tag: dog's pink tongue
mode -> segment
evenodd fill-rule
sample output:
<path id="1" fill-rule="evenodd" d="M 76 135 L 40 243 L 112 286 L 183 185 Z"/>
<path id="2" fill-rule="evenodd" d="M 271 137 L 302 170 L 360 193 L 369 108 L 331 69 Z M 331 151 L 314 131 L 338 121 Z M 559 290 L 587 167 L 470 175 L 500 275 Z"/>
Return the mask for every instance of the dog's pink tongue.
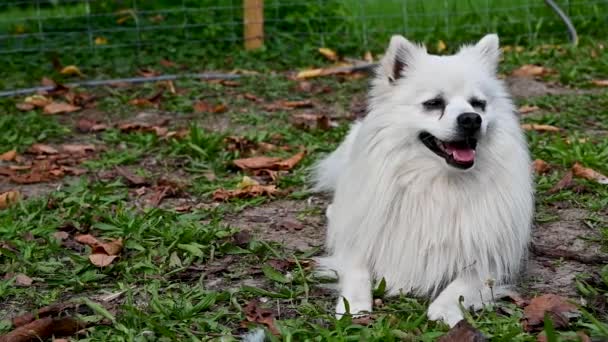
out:
<path id="1" fill-rule="evenodd" d="M 475 157 L 475 150 L 470 148 L 463 148 L 447 145 L 446 147 L 447 151 L 451 153 L 455 161 L 465 163 L 474 161 Z"/>

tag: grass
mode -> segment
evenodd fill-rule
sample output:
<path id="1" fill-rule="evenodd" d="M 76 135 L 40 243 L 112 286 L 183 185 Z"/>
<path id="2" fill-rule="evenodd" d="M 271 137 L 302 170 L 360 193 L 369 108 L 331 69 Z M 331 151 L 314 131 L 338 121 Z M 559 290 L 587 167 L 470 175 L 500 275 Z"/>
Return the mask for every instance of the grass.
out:
<path id="1" fill-rule="evenodd" d="M 312 99 L 316 106 L 308 111 L 340 116 L 348 114 L 353 98 L 362 97 L 367 85 L 365 79 L 324 78 L 311 81 L 312 88 L 330 90 L 310 93 L 297 91 L 297 83 L 280 74 L 269 73 L 241 79 L 238 88 L 190 79 L 176 82 L 177 94 L 166 93 L 160 105 L 160 113 L 171 118 L 170 129 L 189 128 L 184 139 L 162 139 L 151 133 L 124 133 L 112 128 L 102 133 L 76 134 L 71 126 L 79 114 L 46 117 L 37 111 L 22 113 L 14 107 L 22 98 L 0 99 L 1 152 L 15 148 L 22 154 L 32 143 L 91 142 L 106 149 L 86 163 L 90 175 L 73 178 L 51 193 L 25 199 L 0 213 L 0 334 L 10 331 L 9 317 L 54 303 L 74 300 L 89 303 L 80 317 L 93 325 L 73 340 L 82 341 L 207 340 L 235 341 L 254 324 L 246 323 L 246 305 L 253 299 L 274 310 L 281 337 L 269 337 L 274 341 L 390 341 L 395 340 L 434 341 L 448 330 L 448 326 L 426 320 L 425 311 L 428 304 L 424 299 L 401 296 L 386 299 L 379 290 L 376 297 L 382 301 L 374 321 L 366 325 L 346 317 L 337 321 L 333 316 L 334 294 L 324 289 L 323 281 L 313 276 L 309 258 L 320 252 L 318 247 L 296 252 L 275 240 L 256 235 L 250 238 L 239 236 L 244 221 L 258 228 L 291 216 L 306 226 L 323 216 L 324 205 L 306 203 L 309 197 L 306 182 L 307 168 L 323 154 L 332 150 L 346 133 L 349 119 L 337 119 L 340 126 L 332 130 L 301 129 L 289 124 L 292 110 L 267 111 L 263 105 L 274 101 Z M 553 167 L 547 174 L 537 176 L 537 225 L 560 220 L 556 204 L 586 211 L 585 221 L 591 232 L 599 232 L 601 246 L 608 249 L 608 224 L 604 210 L 608 205 L 607 186 L 580 179 L 575 181 L 585 189 L 568 188 L 550 195 L 547 191 L 556 184 L 576 161 L 608 175 L 608 144 L 605 138 L 608 119 L 606 90 L 594 88 L 591 93 L 536 97 L 518 103 L 538 106 L 540 110 L 524 118 L 523 122 L 556 125 L 563 130 L 557 133 L 527 132 L 533 157 L 545 160 Z M 228 136 L 242 136 L 255 143 L 265 142 L 292 148 L 288 151 L 276 150 L 268 154 L 286 158 L 305 146 L 308 155 L 296 168 L 279 179 L 278 188 L 293 190 L 287 197 L 236 199 L 223 203 L 212 202 L 211 195 L 218 188 L 235 188 L 245 175 L 231 166 L 231 160 L 245 156 L 242 151 L 228 149 L 223 139 Z M 526 47 L 522 52 L 506 51 L 501 73 L 506 74 L 521 64 L 540 63 L 556 71 L 543 80 L 574 88 L 589 89 L 591 80 L 605 76 L 608 63 L 603 40 L 584 39 L 579 47 L 557 46 Z M 582 330 L 597 340 L 608 339 L 608 317 L 603 304 L 608 293 L 608 267 L 593 277 L 579 276 L 579 294 L 587 300 L 582 316 L 574 318 L 569 329 L 554 329 L 549 321 L 543 329 L 547 335 L 565 339 Z M 148 192 L 160 178 L 173 177 L 188 184 L 178 198 L 194 205 L 188 213 L 177 210 L 177 200 L 168 199 L 159 207 L 147 206 L 134 188 L 119 178 L 106 179 L 99 175 L 122 165 L 152 180 Z M 493 341 L 535 341 L 537 333 L 524 332 L 521 323 L 522 309 L 506 301 L 490 309 L 469 315 L 467 319 Z M 125 89 L 105 88 L 90 90 L 99 96 L 96 117 L 111 123 L 132 119 L 140 111 L 157 112 L 128 104 L 131 99 L 149 96 L 157 91 L 155 83 Z M 278 66 L 326 65 L 325 61 L 311 54 L 297 63 L 292 59 L 277 60 L 277 50 L 268 49 L 253 55 L 234 53 L 232 61 L 209 59 L 200 69 L 214 65 L 271 70 Z M 71 241 L 74 235 L 90 233 L 104 239 L 124 238 L 125 246 L 119 258 L 110 266 L 98 269 L 87 259 L 91 249 Z M 220 114 L 195 113 L 192 108 L 195 100 L 226 104 L 228 111 Z M 25 274 L 35 281 L 30 287 L 16 286 L 13 274 Z M 56 71 L 38 65 L 26 73 L 58 77 Z M 193 55 L 168 55 L 174 62 L 197 65 Z M 79 63 L 85 73 L 95 72 L 105 55 L 100 54 L 93 64 Z M 146 65 L 168 72 L 175 70 L 158 65 L 159 55 L 149 56 Z M 54 235 L 61 230 L 71 237 L 60 243 Z M 253 93 L 261 102 L 253 102 L 240 95 Z M 247 213 L 260 220 L 271 214 L 270 221 L 254 222 Z M 7 70 L 14 78 L 21 71 L 9 66 Z M 121 73 L 107 66 L 99 72 Z M 447 41 L 449 51 L 458 47 L 455 42 Z M 103 300 L 109 295 L 117 295 L 114 300 Z M 284 235 L 301 235 L 287 230 Z"/>

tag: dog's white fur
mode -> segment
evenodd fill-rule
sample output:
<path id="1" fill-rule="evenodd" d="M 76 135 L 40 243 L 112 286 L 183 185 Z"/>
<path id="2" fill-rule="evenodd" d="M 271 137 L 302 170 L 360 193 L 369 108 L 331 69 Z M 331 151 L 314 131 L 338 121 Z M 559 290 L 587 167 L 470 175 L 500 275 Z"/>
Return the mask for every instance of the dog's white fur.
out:
<path id="1" fill-rule="evenodd" d="M 339 279 L 340 297 L 336 310 L 338 316 L 346 312 L 344 297 L 348 302 L 351 314 L 372 311 L 372 282 L 384 277 L 390 294 L 406 293 L 434 298 L 427 312 L 431 320 L 442 320 L 452 326 L 463 318 L 458 299 L 464 297 L 464 306 L 478 308 L 493 299 L 492 295 L 513 280 L 526 253 L 534 207 L 530 157 L 514 106 L 505 87 L 496 74 L 500 53 L 497 34 L 484 36 L 476 45 L 463 46 L 457 54 L 449 56 L 429 55 L 424 47 L 412 43 L 401 36 L 394 36 L 372 83 L 367 116 L 353 125 L 341 145 L 314 168 L 316 191 L 334 191 L 333 201 L 327 211 L 328 229 L 326 245 L 329 256 L 319 259 L 320 266 L 337 271 Z M 456 134 L 456 118 L 460 113 L 478 111 L 483 119 L 474 162 L 472 169 L 462 170 L 452 167 L 422 144 L 417 135 L 424 130 L 442 140 L 448 140 Z M 444 114 L 426 112 L 420 104 L 440 93 L 447 100 Z M 488 101 L 484 112 L 472 107 L 468 100 L 473 96 Z M 396 62 L 400 69 L 394 74 Z"/>

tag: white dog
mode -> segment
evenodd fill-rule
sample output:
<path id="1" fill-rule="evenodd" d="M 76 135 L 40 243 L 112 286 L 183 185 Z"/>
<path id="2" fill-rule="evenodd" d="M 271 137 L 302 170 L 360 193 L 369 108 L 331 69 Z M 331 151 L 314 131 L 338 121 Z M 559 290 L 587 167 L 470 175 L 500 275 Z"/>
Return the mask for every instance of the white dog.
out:
<path id="1" fill-rule="evenodd" d="M 401 36 L 394 36 L 372 82 L 368 116 L 353 125 L 339 148 L 315 166 L 316 191 L 333 191 L 333 201 L 327 211 L 328 221 L 327 248 L 330 255 L 319 260 L 320 265 L 336 271 L 339 277 L 340 297 L 336 310 L 338 317 L 346 311 L 345 298 L 352 314 L 372 311 L 372 281 L 384 278 L 390 294 L 407 293 L 418 296 L 430 296 L 433 300 L 428 310 L 428 317 L 433 320 L 442 320 L 452 326 L 463 318 L 459 300 L 464 298 L 464 307 L 479 308 L 516 276 L 527 251 L 534 208 L 532 178 L 529 153 L 514 106 L 505 87 L 496 75 L 500 54 L 498 36 L 493 34 L 484 37 L 475 45 L 462 47 L 457 54 L 448 56 L 429 55 L 424 47 L 412 43 Z"/>

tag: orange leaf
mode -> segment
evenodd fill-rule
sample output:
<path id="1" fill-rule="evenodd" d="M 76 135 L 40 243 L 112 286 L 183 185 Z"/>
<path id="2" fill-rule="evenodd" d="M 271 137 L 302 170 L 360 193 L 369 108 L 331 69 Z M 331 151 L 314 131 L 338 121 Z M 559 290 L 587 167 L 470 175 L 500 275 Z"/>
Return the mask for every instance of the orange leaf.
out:
<path id="1" fill-rule="evenodd" d="M 61 149 L 65 152 L 71 154 L 85 154 L 88 152 L 92 152 L 96 149 L 94 145 L 90 144 L 63 144 L 65 145 L 61 145 Z"/>
<path id="2" fill-rule="evenodd" d="M 591 83 L 597 86 L 602 87 L 608 87 L 608 79 L 604 79 L 602 80 L 592 80 Z"/>
<path id="3" fill-rule="evenodd" d="M 0 209 L 4 209 L 8 207 L 19 200 L 20 196 L 20 192 L 15 190 L 11 190 L 6 192 L 0 193 Z"/>
<path id="4" fill-rule="evenodd" d="M 260 185 L 256 184 L 247 186 L 241 189 L 232 190 L 220 189 L 216 190 L 213 194 L 213 199 L 217 201 L 224 201 L 233 198 L 248 198 L 262 196 L 271 196 L 277 193 L 278 191 L 275 185 Z"/>
<path id="5" fill-rule="evenodd" d="M 272 169 L 276 163 L 281 161 L 281 158 L 275 157 L 258 156 L 256 157 L 237 159 L 232 162 L 238 167 L 244 170 L 267 169 Z"/>
<path id="6" fill-rule="evenodd" d="M 45 114 L 54 115 L 54 114 L 69 113 L 77 111 L 81 109 L 81 107 L 76 106 L 66 103 L 58 103 L 54 102 L 45 106 L 43 110 Z"/>
<path id="7" fill-rule="evenodd" d="M 5 161 L 11 161 L 15 159 L 17 155 L 16 150 L 11 150 L 1 154 L 0 155 L 0 160 Z"/>
<path id="8" fill-rule="evenodd" d="M 538 124 L 523 124 L 521 125 L 522 129 L 529 131 L 548 132 L 555 132 L 560 131 L 560 128 L 556 127 L 557 126 Z"/>
<path id="9" fill-rule="evenodd" d="M 590 168 L 583 167 L 580 163 L 577 162 L 573 165 L 572 170 L 573 174 L 578 177 L 597 182 L 601 184 L 608 184 L 608 177 L 602 174 L 601 173 Z"/>
<path id="10" fill-rule="evenodd" d="M 290 170 L 303 159 L 306 154 L 306 150 L 302 150 L 302 151 L 291 157 L 285 160 L 276 163 L 277 168 L 281 170 Z"/>
<path id="11" fill-rule="evenodd" d="M 524 105 L 519 108 L 518 111 L 521 114 L 527 114 L 533 112 L 538 111 L 540 108 L 537 106 Z"/>
<path id="12" fill-rule="evenodd" d="M 551 167 L 550 167 L 548 163 L 541 159 L 535 159 L 533 163 L 533 167 L 534 171 L 538 174 L 543 174 L 549 171 Z"/>
<path id="13" fill-rule="evenodd" d="M 549 194 L 556 193 L 564 189 L 571 187 L 573 184 L 573 173 L 572 171 L 568 171 L 564 177 L 550 189 L 548 191 Z"/>
<path id="14" fill-rule="evenodd" d="M 551 69 L 536 65 L 527 64 L 513 70 L 512 75 L 518 77 L 532 77 L 543 76 L 549 74 L 553 72 Z"/>
<path id="15" fill-rule="evenodd" d="M 121 251 L 123 247 L 123 243 L 122 239 L 116 239 L 106 243 L 102 243 L 98 245 L 93 247 L 92 254 L 102 254 L 104 253 L 111 256 L 116 255 L 118 255 Z"/>

